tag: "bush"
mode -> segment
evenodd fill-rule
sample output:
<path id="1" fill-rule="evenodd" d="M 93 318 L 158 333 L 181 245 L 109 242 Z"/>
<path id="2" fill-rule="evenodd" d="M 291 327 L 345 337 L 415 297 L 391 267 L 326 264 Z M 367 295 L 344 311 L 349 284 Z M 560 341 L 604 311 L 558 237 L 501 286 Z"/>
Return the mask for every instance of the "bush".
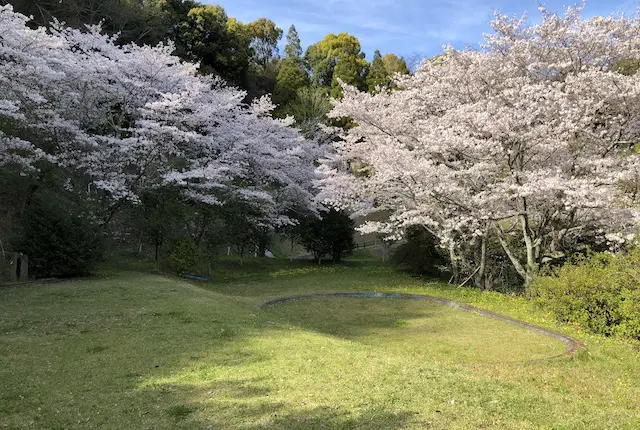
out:
<path id="1" fill-rule="evenodd" d="M 171 251 L 169 257 L 169 263 L 172 270 L 179 274 L 186 273 L 193 273 L 197 271 L 198 265 L 199 248 L 195 242 L 190 238 L 181 238 L 174 241 L 171 247 Z"/>
<path id="2" fill-rule="evenodd" d="M 559 268 L 554 276 L 546 276 L 537 278 L 532 285 L 530 293 L 544 306 L 550 309 L 560 321 L 579 324 L 592 332 L 605 335 L 615 335 L 640 339 L 640 251 L 636 250 L 627 254 L 614 255 L 606 253 L 594 254 L 588 257 L 582 257 Z"/>
<path id="3" fill-rule="evenodd" d="M 355 245 L 354 240 L 355 229 L 353 220 L 346 213 L 333 209 L 321 213 L 321 219 L 311 215 L 301 220 L 296 229 L 296 233 L 300 242 L 306 250 L 312 253 L 316 262 L 320 262 L 326 256 L 330 256 L 334 263 L 340 263 L 353 249 Z"/>
<path id="4" fill-rule="evenodd" d="M 38 191 L 31 197 L 22 218 L 22 233 L 15 241 L 15 250 L 29 255 L 29 272 L 37 277 L 70 277 L 83 276 L 89 274 L 93 266 L 101 257 L 103 249 L 101 230 L 97 224 L 93 221 L 87 210 L 74 201 L 48 191 Z"/>
<path id="5" fill-rule="evenodd" d="M 408 230 L 406 237 L 406 242 L 397 247 L 392 257 L 392 262 L 405 268 L 415 275 L 423 275 L 433 277 L 441 277 L 443 274 L 439 267 L 447 264 L 446 259 L 442 257 L 436 246 L 436 239 L 422 227 L 413 227 Z"/>

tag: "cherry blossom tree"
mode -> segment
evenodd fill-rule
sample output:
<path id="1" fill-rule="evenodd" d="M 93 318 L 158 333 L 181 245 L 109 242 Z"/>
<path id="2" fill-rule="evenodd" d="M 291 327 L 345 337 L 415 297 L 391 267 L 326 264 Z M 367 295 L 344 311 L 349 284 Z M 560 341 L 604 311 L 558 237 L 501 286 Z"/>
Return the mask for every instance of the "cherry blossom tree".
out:
<path id="1" fill-rule="evenodd" d="M 0 165 L 12 163 L 31 168 L 39 158 L 54 163 L 68 175 L 67 188 L 77 193 L 88 193 L 89 198 L 105 201 L 108 207 L 107 218 L 126 202 L 136 203 L 142 191 L 168 184 L 179 185 L 186 196 L 204 204 L 221 204 L 230 199 L 240 199 L 259 208 L 261 223 L 272 226 L 290 221 L 284 215 L 294 204 L 314 207 L 312 185 L 315 176 L 313 162 L 318 156 L 317 144 L 303 138 L 291 125 L 293 121 L 272 119 L 273 104 L 265 97 L 248 106 L 243 104 L 244 92 L 225 85 L 220 79 L 197 75 L 198 65 L 182 61 L 172 55 L 173 45 L 144 46 L 115 44 L 116 36 L 103 35 L 99 26 L 90 26 L 81 31 L 54 22 L 50 30 L 29 28 L 29 18 L 14 12 L 11 5 L 0 7 L 0 134 Z"/>
<path id="2" fill-rule="evenodd" d="M 32 31 L 25 26 L 29 18 L 13 13 L 11 6 L 0 7 L 0 27 L 3 31 L 0 35 L 0 165 L 17 164 L 23 167 L 31 167 L 34 161 L 44 155 L 30 140 L 21 137 L 28 114 L 39 110 L 45 101 L 44 94 L 47 82 L 54 78 L 56 73 L 47 62 L 46 58 L 50 58 L 60 47 L 59 40 L 42 29 Z"/>
<path id="3" fill-rule="evenodd" d="M 198 87 L 193 87 L 181 94 L 171 96 L 147 106 L 143 123 L 145 128 L 140 134 L 155 142 L 171 142 L 176 149 L 175 154 L 183 168 L 170 170 L 164 176 L 164 181 L 182 187 L 187 195 L 197 201 L 209 204 L 218 204 L 225 199 L 238 199 L 247 204 L 261 208 L 265 224 L 277 225 L 290 222 L 286 214 L 292 207 L 301 206 L 315 209 L 313 182 L 315 178 L 313 163 L 320 155 L 320 149 L 314 141 L 304 139 L 292 125 L 292 119 L 279 120 L 270 117 L 274 106 L 267 97 L 256 100 L 249 108 L 240 104 L 245 94 L 236 90 L 223 87 L 218 80 Z M 215 92 L 210 91 L 211 86 L 218 88 Z"/>
<path id="4" fill-rule="evenodd" d="M 637 20 L 620 17 L 581 19 L 581 7 L 573 7 L 560 16 L 541 8 L 542 23 L 528 26 L 525 20 L 496 14 L 492 33 L 487 35 L 480 50 L 447 48 L 444 54 L 426 63 L 412 76 L 395 78 L 399 90 L 370 95 L 344 85 L 344 98 L 337 102 L 331 116 L 352 118 L 357 125 L 344 133 L 320 168 L 323 200 L 363 216 L 375 213 L 387 215 L 384 222 L 366 222 L 360 230 L 398 238 L 411 226 L 422 226 L 437 237 L 450 256 L 452 270 L 458 281 L 473 279 L 480 286 L 486 285 L 492 255 L 488 255 L 488 243 L 494 240 L 525 283 L 529 284 L 541 264 L 565 257 L 581 246 L 586 239 L 602 242 L 635 231 L 640 172 L 637 150 L 640 132 L 640 77 L 616 73 L 616 63 L 640 58 L 640 28 Z"/>

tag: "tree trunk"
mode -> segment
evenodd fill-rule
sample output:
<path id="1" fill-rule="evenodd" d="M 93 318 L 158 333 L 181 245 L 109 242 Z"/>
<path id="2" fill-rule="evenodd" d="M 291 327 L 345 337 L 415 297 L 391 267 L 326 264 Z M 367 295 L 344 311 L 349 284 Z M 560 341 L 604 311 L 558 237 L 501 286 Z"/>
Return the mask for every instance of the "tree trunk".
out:
<path id="1" fill-rule="evenodd" d="M 509 247 L 504 237 L 504 233 L 502 231 L 499 226 L 496 226 L 495 225 L 498 239 L 503 249 L 517 272 L 522 278 L 526 283 L 527 273 L 525 269 L 512 251 Z"/>
<path id="2" fill-rule="evenodd" d="M 159 241 L 155 241 L 154 244 L 154 260 L 156 263 L 156 264 L 158 263 L 159 253 L 159 248 L 161 244 Z"/>
<path id="3" fill-rule="evenodd" d="M 526 248 L 526 253 L 527 257 L 526 261 L 525 278 L 525 287 L 528 287 L 532 283 L 535 272 L 537 268 L 534 245 L 534 241 L 532 237 L 531 230 L 529 223 L 529 218 L 527 212 L 527 203 L 525 198 L 520 198 L 520 211 L 519 218 L 521 223 L 521 227 Z"/>
<path id="4" fill-rule="evenodd" d="M 448 248 L 451 265 L 452 273 L 452 277 L 450 283 L 458 284 L 460 281 L 460 275 L 458 263 L 457 258 L 455 251 L 454 245 L 455 244 L 451 243 Z"/>
<path id="5" fill-rule="evenodd" d="M 486 257 L 487 239 L 488 231 L 485 230 L 483 235 L 480 240 L 479 247 L 476 258 L 479 262 L 478 268 L 477 272 L 474 277 L 474 283 L 478 288 L 485 289 L 487 288 L 485 275 L 486 271 Z"/>
<path id="6" fill-rule="evenodd" d="M 200 246 L 201 242 L 206 231 L 209 223 L 209 218 L 205 215 L 203 214 L 200 220 L 200 223 L 198 229 L 196 233 L 195 240 L 196 245 Z"/>

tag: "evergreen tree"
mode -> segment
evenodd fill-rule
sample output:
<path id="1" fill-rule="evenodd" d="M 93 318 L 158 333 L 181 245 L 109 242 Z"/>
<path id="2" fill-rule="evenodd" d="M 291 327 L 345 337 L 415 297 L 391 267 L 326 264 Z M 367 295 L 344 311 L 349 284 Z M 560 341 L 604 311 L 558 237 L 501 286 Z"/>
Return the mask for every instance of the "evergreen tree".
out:
<path id="1" fill-rule="evenodd" d="M 28 254 L 31 273 L 37 277 L 69 277 L 88 275 L 94 265 L 102 257 L 103 245 L 101 230 L 84 205 L 66 193 L 60 193 L 42 188 L 32 196 L 26 206 L 22 219 L 22 233 L 15 239 L 14 250 Z"/>
<path id="2" fill-rule="evenodd" d="M 377 87 L 382 87 L 388 85 L 389 81 L 389 75 L 387 71 L 381 54 L 379 50 L 375 50 L 374 56 L 369 72 L 367 76 L 367 84 L 369 92 L 374 92 Z"/>
<path id="3" fill-rule="evenodd" d="M 301 57 L 302 54 L 301 43 L 294 25 L 292 25 L 289 30 L 287 36 L 287 43 L 285 47 L 285 57 L 281 62 L 279 71 L 276 80 L 276 86 L 274 96 L 274 101 L 281 107 L 281 111 L 296 98 L 296 94 L 299 89 L 309 84 L 309 78 Z"/>
<path id="4" fill-rule="evenodd" d="M 285 48 L 285 52 L 286 58 L 294 58 L 299 60 L 301 58 L 302 54 L 301 42 L 297 30 L 293 24 L 289 29 L 286 37 L 287 41 Z"/>
<path id="5" fill-rule="evenodd" d="M 388 54 L 383 57 L 378 49 L 376 50 L 374 56 L 367 78 L 368 91 L 372 93 L 375 92 L 377 87 L 395 88 L 393 81 L 394 76 L 399 73 L 402 74 L 409 74 L 410 72 L 404 59 L 392 54 Z"/>

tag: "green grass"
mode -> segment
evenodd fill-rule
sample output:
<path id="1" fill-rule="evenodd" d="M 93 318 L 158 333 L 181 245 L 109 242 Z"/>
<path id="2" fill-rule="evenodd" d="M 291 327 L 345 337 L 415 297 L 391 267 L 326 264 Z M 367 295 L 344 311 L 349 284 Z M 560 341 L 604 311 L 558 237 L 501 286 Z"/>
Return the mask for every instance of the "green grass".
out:
<path id="1" fill-rule="evenodd" d="M 344 355 L 358 348 L 383 349 L 387 355 L 411 357 L 414 363 L 425 361 L 444 363 L 496 362 L 533 360 L 562 354 L 567 348 L 558 340 L 498 321 L 430 302 L 401 299 L 330 297 L 284 303 L 266 310 L 264 314 L 276 323 L 308 332 L 323 334 L 333 340 L 347 341 Z"/>
<path id="2" fill-rule="evenodd" d="M 640 428 L 640 350 L 637 344 L 585 334 L 572 327 L 559 326 L 524 299 L 424 282 L 365 261 L 350 262 L 346 267 L 263 260 L 249 260 L 241 271 L 233 260 L 218 264 L 215 282 L 195 283 L 141 272 L 107 271 L 100 279 L 0 289 L 0 428 L 230 428 L 234 429 L 393 428 Z M 588 348 L 574 359 L 527 361 L 556 353 L 564 347 L 556 340 L 469 313 L 423 301 L 378 299 L 324 298 L 286 303 L 260 311 L 259 304 L 274 297 L 330 291 L 387 291 L 437 295 L 458 300 L 562 331 L 582 340 Z"/>

